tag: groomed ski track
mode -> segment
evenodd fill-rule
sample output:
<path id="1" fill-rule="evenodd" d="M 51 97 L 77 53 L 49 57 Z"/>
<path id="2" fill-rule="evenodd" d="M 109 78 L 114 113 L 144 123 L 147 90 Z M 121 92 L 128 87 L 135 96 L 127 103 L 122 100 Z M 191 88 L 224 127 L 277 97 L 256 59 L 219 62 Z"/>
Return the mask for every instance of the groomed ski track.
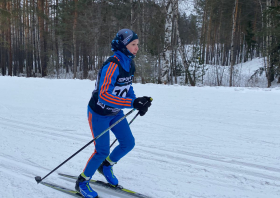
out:
<path id="1" fill-rule="evenodd" d="M 275 198 L 280 196 L 280 141 L 279 130 L 280 88 L 268 89 L 246 88 L 202 87 L 190 87 L 134 84 L 134 90 L 138 96 L 149 95 L 154 98 L 152 107 L 144 117 L 138 117 L 131 126 L 136 140 L 136 145 L 133 151 L 113 168 L 123 187 L 157 198 Z M 37 184 L 34 179 L 35 175 L 44 176 L 50 171 L 91 140 L 91 136 L 86 117 L 86 107 L 95 82 L 84 80 L 51 80 L 45 79 L 0 77 L 1 90 L 0 117 L 0 183 L 1 197 L 14 198 L 24 197 L 29 198 L 51 198 L 55 197 L 66 198 L 70 196 Z M 94 149 L 93 144 L 61 167 L 58 172 L 78 175 L 83 168 Z M 74 183 L 60 178 L 57 174 L 53 173 L 45 180 L 70 188 L 74 188 Z M 105 191 L 100 191 L 100 196 L 108 198 L 125 197 L 117 195 L 110 195 Z M 94 179 L 103 180 L 105 179 L 97 172 Z M 111 142 L 116 137 L 111 133 Z"/>

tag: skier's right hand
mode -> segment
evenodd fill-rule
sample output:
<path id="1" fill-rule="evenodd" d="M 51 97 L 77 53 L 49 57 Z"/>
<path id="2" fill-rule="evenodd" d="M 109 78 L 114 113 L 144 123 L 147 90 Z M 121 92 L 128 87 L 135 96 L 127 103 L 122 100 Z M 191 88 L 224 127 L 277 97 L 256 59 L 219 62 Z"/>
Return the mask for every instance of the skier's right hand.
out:
<path id="1" fill-rule="evenodd" d="M 150 97 L 145 96 L 143 97 L 139 97 L 135 99 L 133 103 L 133 107 L 138 110 L 139 110 L 139 112 L 140 116 L 144 116 L 146 112 L 147 112 L 149 107 L 151 106 L 152 98 Z"/>

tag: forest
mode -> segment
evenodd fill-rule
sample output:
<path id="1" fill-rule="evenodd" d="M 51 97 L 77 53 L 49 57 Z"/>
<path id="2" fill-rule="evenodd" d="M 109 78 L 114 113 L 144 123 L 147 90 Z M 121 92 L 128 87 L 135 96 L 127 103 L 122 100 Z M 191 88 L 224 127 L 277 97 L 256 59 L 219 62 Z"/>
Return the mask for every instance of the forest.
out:
<path id="1" fill-rule="evenodd" d="M 161 0 L 23 0 L 0 0 L 0 76 L 38 77 L 53 78 L 88 79 L 95 80 L 98 72 L 103 63 L 112 53 L 110 44 L 118 30 L 125 28 L 133 29 L 139 36 L 139 51 L 135 59 L 136 67 L 135 81 L 141 83 L 174 84 L 191 85 L 236 86 L 234 79 L 237 72 L 235 66 L 257 58 L 262 58 L 263 64 L 251 77 L 264 75 L 266 79 L 266 86 L 271 87 L 272 83 L 280 83 L 280 0 Z M 209 69 L 214 69 L 213 82 L 209 85 L 205 80 L 205 75 Z M 221 70 L 229 75 L 227 80 L 223 80 L 221 76 Z"/>

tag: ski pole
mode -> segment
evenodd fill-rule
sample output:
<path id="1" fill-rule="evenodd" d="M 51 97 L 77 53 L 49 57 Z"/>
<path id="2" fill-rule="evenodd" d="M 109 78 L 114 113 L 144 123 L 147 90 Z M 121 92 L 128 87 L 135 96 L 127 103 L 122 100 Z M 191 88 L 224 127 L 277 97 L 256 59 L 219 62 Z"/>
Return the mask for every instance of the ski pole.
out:
<path id="1" fill-rule="evenodd" d="M 134 117 L 129 123 L 129 125 L 134 121 L 139 114 L 139 110 L 138 112 Z M 117 141 L 117 137 L 112 144 L 111 143 L 110 148 L 114 145 L 113 144 Z"/>
<path id="2" fill-rule="evenodd" d="M 128 116 L 136 110 L 137 109 L 133 109 L 130 111 L 125 115 L 109 127 L 105 130 L 99 135 L 92 140 L 84 146 L 71 156 L 63 162 L 49 173 L 45 176 L 42 179 L 40 176 L 36 176 L 35 179 L 38 184 L 47 177 L 55 171 L 64 164 L 80 152 L 88 146 L 93 142 L 96 140 L 112 128 L 119 123 Z"/>

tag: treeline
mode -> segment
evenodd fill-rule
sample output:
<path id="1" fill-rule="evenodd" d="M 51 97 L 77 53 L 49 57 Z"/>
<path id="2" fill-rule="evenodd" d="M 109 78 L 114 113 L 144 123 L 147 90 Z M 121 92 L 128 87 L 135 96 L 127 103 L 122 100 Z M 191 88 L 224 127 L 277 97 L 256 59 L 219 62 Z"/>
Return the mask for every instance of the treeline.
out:
<path id="1" fill-rule="evenodd" d="M 276 0 L 194 0 L 195 13 L 188 15 L 178 12 L 178 0 L 155 1 L 151 0 L 0 0 L 0 53 L 1 75 L 37 77 L 75 78 L 84 79 L 88 78 L 94 79 L 99 69 L 106 58 L 111 55 L 110 44 L 118 29 L 127 28 L 133 29 L 140 37 L 140 50 L 135 60 L 137 65 L 136 79 L 142 83 L 146 82 L 176 84 L 178 79 L 183 79 L 183 84 L 195 85 L 199 82 L 203 84 L 206 64 L 225 66 L 230 66 L 230 77 L 234 76 L 234 65 L 258 57 L 264 57 L 264 67 L 254 74 L 266 73 L 268 85 L 276 78 L 280 84 L 280 28 L 280 2 Z M 230 86 L 234 85 L 230 82 Z"/>
<path id="2" fill-rule="evenodd" d="M 130 28 L 136 31 L 141 39 L 141 48 L 146 52 L 155 55 L 160 54 L 160 48 L 155 45 L 160 45 L 164 32 L 164 8 L 151 1 L 139 2 L 117 1 L 67 0 L 58 0 L 54 1 L 44 0 L 2 0 L 0 4 L 1 15 L 0 19 L 1 47 L 1 69 L 2 75 L 8 74 L 17 76 L 21 75 L 29 77 L 36 76 L 42 76 L 42 77 L 54 75 L 61 78 L 61 74 L 68 76 L 68 74 L 74 78 L 88 78 L 91 73 L 95 73 L 102 64 L 105 59 L 110 55 L 110 43 L 118 30 L 125 27 Z"/>
<path id="3" fill-rule="evenodd" d="M 200 41 L 200 47 L 202 51 L 202 58 L 207 64 L 220 65 L 230 65 L 233 71 L 234 65 L 258 57 L 265 57 L 264 62 L 264 67 L 259 70 L 256 74 L 263 72 L 265 72 L 267 77 L 269 87 L 271 86 L 271 82 L 277 77 L 280 84 L 280 58 L 279 54 L 280 46 L 280 1 L 276 0 L 196 0 L 196 9 L 202 25 L 200 30 L 201 34 Z"/>

